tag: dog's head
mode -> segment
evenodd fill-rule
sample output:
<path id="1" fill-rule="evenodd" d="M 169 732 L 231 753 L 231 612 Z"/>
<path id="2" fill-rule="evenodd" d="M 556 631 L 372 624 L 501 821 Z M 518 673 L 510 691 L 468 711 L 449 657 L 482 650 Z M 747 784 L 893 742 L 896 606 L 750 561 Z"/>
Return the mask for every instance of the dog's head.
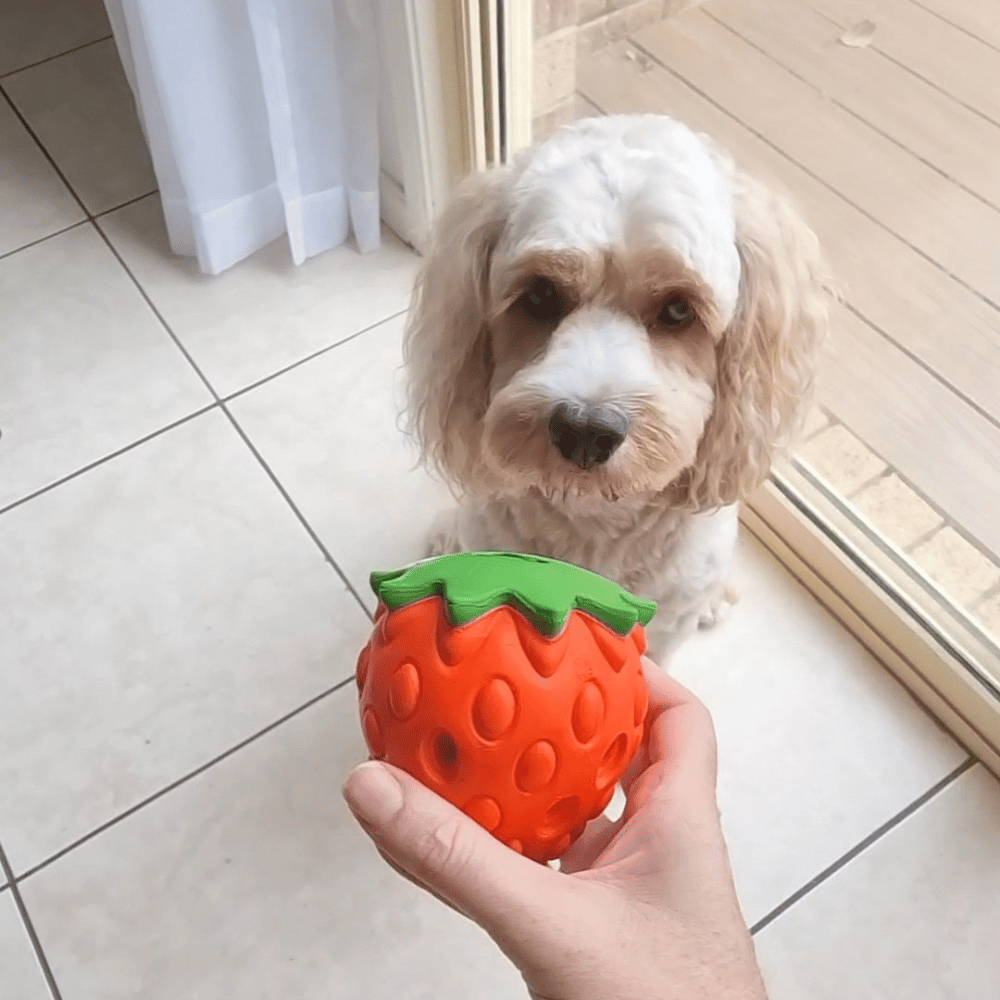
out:
<path id="1" fill-rule="evenodd" d="M 471 178 L 462 185 L 443 218 L 416 290 L 405 345 L 412 419 L 426 456 L 463 490 L 515 492 L 534 487 L 553 497 L 575 495 L 616 499 L 668 492 L 674 506 L 704 508 L 735 501 L 765 478 L 774 453 L 795 430 L 811 385 L 816 344 L 826 323 L 827 285 L 816 239 L 782 199 L 733 169 L 723 154 L 687 128 L 663 116 L 621 116 L 580 122 L 528 152 L 512 167 Z"/>

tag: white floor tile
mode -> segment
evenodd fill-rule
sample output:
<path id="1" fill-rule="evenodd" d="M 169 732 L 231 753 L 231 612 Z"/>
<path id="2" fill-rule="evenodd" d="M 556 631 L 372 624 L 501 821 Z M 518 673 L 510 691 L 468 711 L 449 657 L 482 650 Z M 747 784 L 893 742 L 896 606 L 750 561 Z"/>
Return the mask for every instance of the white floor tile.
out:
<path id="1" fill-rule="evenodd" d="M 418 456 L 399 428 L 399 409 L 402 401 L 401 340 L 404 319 L 399 316 L 231 401 L 230 409 L 373 611 L 376 603 L 367 582 L 372 569 L 396 567 L 423 557 L 428 531 L 436 513 L 454 503 L 446 488 L 415 465 Z"/>
<path id="2" fill-rule="evenodd" d="M 348 686 L 24 881 L 22 890 L 56 978 L 66 998 L 99 997 L 103 1000 L 175 1000 L 197 996 L 201 1000 L 360 1000 L 468 1000 L 510 1000 L 525 995 L 521 980 L 483 932 L 398 876 L 383 862 L 343 805 L 339 789 L 346 772 L 364 757 L 353 684 Z"/>
<path id="3" fill-rule="evenodd" d="M 193 260 L 171 254 L 157 198 L 150 197 L 102 218 L 101 224 L 157 307 L 221 396 L 230 394 L 406 308 L 419 258 L 384 229 L 382 249 L 370 254 L 359 254 L 351 245 L 337 248 L 295 267 L 284 238 L 276 240 L 249 259 L 216 277 L 201 276 Z"/>
<path id="4" fill-rule="evenodd" d="M 0 98 L 0 243 L 0 255 L 12 252 L 32 242 L 43 238 L 85 218 L 85 214 L 6 101 Z"/>
<path id="5" fill-rule="evenodd" d="M 0 508 L 210 403 L 212 397 L 105 244 L 89 224 L 71 230 L 0 260 L 0 433 Z"/>
<path id="6" fill-rule="evenodd" d="M 113 39 L 108 39 L 14 74 L 4 80 L 5 90 L 90 212 L 96 215 L 156 189 L 157 182 L 129 88 Z"/>
<path id="7" fill-rule="evenodd" d="M 944 1000 L 948 998 L 992 998 L 1000 994 L 1000 960 L 996 943 L 1000 920 L 1000 786 L 980 765 L 963 776 L 764 929 L 757 937 L 758 952 L 774 1000 L 842 1000 L 846 998 L 906 998 L 910 1000 Z"/>
<path id="8" fill-rule="evenodd" d="M 0 590 L 0 780 L 0 839 L 16 872 L 22 872 L 352 673 L 369 621 L 226 418 L 214 409 L 0 516 L 0 551 L 5 554 Z"/>
<path id="9" fill-rule="evenodd" d="M 111 29 L 102 0 L 4 0 L 2 14 L 0 37 L 0 76 L 111 34 Z"/>
<path id="10" fill-rule="evenodd" d="M 0 894 L 0 1000 L 50 1000 L 50 993 L 10 891 L 4 889 Z"/>
<path id="11" fill-rule="evenodd" d="M 694 638 L 676 656 L 673 673 L 703 698 L 715 717 L 720 743 L 720 802 L 745 916 L 752 925 L 964 761 L 966 753 L 922 712 L 890 675 L 744 530 L 737 573 L 742 596 L 728 620 Z"/>

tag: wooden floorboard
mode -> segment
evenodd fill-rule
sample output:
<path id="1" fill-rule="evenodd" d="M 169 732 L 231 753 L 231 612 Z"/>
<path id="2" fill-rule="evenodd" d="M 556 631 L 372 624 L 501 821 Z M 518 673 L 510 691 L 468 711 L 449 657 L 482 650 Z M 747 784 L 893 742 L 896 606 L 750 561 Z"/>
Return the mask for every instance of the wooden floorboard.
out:
<path id="1" fill-rule="evenodd" d="M 703 11 L 694 10 L 636 33 L 632 39 L 660 61 L 852 202 L 995 305 L 1000 306 L 1000 271 L 992 254 L 983 254 L 983 248 L 993 244 L 1000 229 L 1000 214 L 853 115 L 828 100 Z"/>
<path id="2" fill-rule="evenodd" d="M 818 399 L 901 475 L 989 551 L 1000 555 L 1000 518 L 997 505 L 1000 498 L 1000 430 L 958 402 L 939 382 L 872 332 L 864 322 L 843 308 L 837 310 L 832 324 L 831 337 L 818 380 Z"/>
<path id="3" fill-rule="evenodd" d="M 676 77 L 655 65 L 644 67 L 625 42 L 594 55 L 579 66 L 579 88 L 606 112 L 653 111 L 670 113 L 709 134 L 730 149 L 742 167 L 791 191 L 811 226 L 817 231 L 849 302 L 906 353 L 931 370 L 952 389 L 1000 424 L 1000 336 L 996 333 L 1000 314 L 932 263 L 750 131 L 725 111 L 703 98 Z"/>
<path id="4" fill-rule="evenodd" d="M 919 77 L 912 74 L 873 47 L 854 48 L 839 43 L 841 28 L 799 0 L 710 0 L 704 12 L 725 25 L 819 91 L 996 208 L 1000 208 L 1000 128 Z M 1000 20 L 1000 1 L 996 13 Z"/>
<path id="5" fill-rule="evenodd" d="M 723 142 L 744 167 L 791 190 L 830 254 L 838 276 L 847 283 L 847 300 L 867 321 L 846 312 L 837 315 L 833 349 L 823 365 L 821 392 L 826 405 L 930 500 L 943 509 L 987 549 L 1000 553 L 1000 518 L 995 513 L 1000 490 L 1000 314 L 929 260 L 796 163 L 768 137 L 755 134 L 726 107 L 699 94 L 692 86 L 624 42 L 585 59 L 578 67 L 578 88 L 603 112 L 656 111 L 672 114 Z M 755 78 L 744 71 L 741 84 L 752 91 Z"/>
<path id="6" fill-rule="evenodd" d="M 1000 9 L 994 0 L 913 0 L 917 5 L 931 12 L 995 49 L 1000 50 Z"/>
<path id="7" fill-rule="evenodd" d="M 1000 124 L 1000 51 L 910 0 L 808 0 L 810 6 L 829 17 L 841 27 L 846 28 L 862 20 L 870 19 L 878 25 L 872 46 L 995 122 Z M 979 6 L 984 13 L 992 7 L 993 17 L 997 18 L 997 3 L 980 2 Z"/>

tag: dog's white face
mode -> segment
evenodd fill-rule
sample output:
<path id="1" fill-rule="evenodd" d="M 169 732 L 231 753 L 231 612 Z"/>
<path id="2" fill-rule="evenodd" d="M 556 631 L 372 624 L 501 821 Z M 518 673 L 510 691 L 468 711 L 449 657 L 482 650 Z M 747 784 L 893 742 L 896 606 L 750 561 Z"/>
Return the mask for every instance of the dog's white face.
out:
<path id="1" fill-rule="evenodd" d="M 649 254 L 647 265 L 631 264 L 627 255 L 536 253 L 522 263 L 522 276 L 512 276 L 512 301 L 489 325 L 494 364 L 483 434 L 484 460 L 508 486 L 536 486 L 552 496 L 599 494 L 609 499 L 662 490 L 695 460 L 697 445 L 712 409 L 716 374 L 715 344 L 720 334 L 711 302 L 678 262 L 664 254 Z"/>
<path id="2" fill-rule="evenodd" d="M 776 198 L 766 206 L 773 216 L 748 234 L 740 213 L 740 180 L 725 160 L 685 126 L 661 116 L 625 116 L 578 123 L 532 151 L 513 169 L 467 185 L 446 219 L 422 280 L 406 344 L 413 406 L 425 448 L 464 489 L 515 492 L 534 487 L 557 502 L 570 496 L 619 499 L 660 493 L 682 481 L 701 484 L 700 505 L 728 500 L 765 474 L 775 442 L 798 409 L 812 372 L 812 345 L 822 324 L 819 271 L 810 258 L 812 236 Z"/>
<path id="3" fill-rule="evenodd" d="M 607 123 L 595 122 L 551 143 L 533 158 L 518 179 L 505 229 L 491 261 L 489 327 L 493 366 L 483 437 L 483 458 L 507 487 L 535 486 L 550 496 L 597 495 L 610 499 L 661 491 L 691 464 L 713 404 L 716 373 L 715 349 L 735 304 L 739 278 L 732 199 L 728 183 L 699 140 L 685 128 L 665 129 L 661 122 L 608 135 Z"/>

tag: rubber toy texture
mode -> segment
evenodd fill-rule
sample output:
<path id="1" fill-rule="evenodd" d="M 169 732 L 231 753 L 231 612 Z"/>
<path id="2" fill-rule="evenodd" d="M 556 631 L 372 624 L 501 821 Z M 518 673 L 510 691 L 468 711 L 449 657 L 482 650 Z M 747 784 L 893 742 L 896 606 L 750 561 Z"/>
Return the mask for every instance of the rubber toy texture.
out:
<path id="1" fill-rule="evenodd" d="M 400 570 L 371 573 L 371 584 L 379 603 L 373 634 L 359 656 L 356 675 L 364 736 L 371 755 L 409 772 L 470 816 L 509 847 L 538 862 L 560 857 L 611 800 L 617 781 L 641 743 L 647 710 L 647 692 L 639 660 L 646 647 L 644 628 L 655 612 L 655 604 L 639 599 L 601 576 L 560 561 L 516 553 L 462 553 L 423 561 Z"/>

